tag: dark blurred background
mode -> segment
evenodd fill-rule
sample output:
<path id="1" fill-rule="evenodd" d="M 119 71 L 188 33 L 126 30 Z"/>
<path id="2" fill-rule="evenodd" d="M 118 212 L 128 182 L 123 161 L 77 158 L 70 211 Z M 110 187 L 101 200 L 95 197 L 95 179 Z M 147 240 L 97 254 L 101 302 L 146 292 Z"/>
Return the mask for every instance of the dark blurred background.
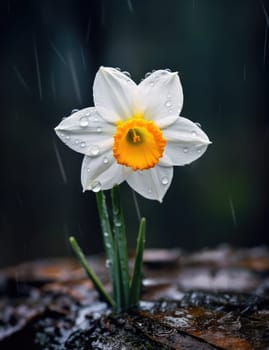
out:
<path id="1" fill-rule="evenodd" d="M 169 68 L 180 73 L 185 98 L 182 115 L 201 124 L 213 143 L 203 157 L 189 166 L 175 168 L 173 182 L 162 204 L 137 196 L 142 214 L 148 218 L 147 247 L 179 247 L 193 249 L 226 243 L 236 246 L 249 246 L 269 244 L 268 217 L 268 151 L 269 129 L 268 117 L 269 29 L 269 5 L 268 1 L 248 0 L 227 1 L 213 0 L 106 0 L 26 1 L 6 0 L 1 3 L 1 152 L 0 267 L 23 261 L 52 256 L 63 256 L 71 254 L 66 240 L 71 233 L 76 236 L 87 254 L 102 252 L 102 243 L 95 204 L 95 197 L 93 192 L 82 193 L 80 178 L 81 155 L 69 149 L 56 138 L 53 128 L 74 109 L 92 106 L 92 82 L 100 64 L 119 68 L 130 72 L 136 82 L 152 69 Z M 131 191 L 126 184 L 121 187 L 130 247 L 134 246 L 137 229 L 137 219 Z"/>

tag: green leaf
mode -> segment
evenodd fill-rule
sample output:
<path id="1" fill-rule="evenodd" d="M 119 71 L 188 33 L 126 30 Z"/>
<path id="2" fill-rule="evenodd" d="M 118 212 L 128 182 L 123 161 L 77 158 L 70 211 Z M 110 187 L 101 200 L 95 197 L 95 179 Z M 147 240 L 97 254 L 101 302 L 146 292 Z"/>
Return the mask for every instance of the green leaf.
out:
<path id="1" fill-rule="evenodd" d="M 115 244 L 110 224 L 109 216 L 106 203 L 106 199 L 105 195 L 103 191 L 96 192 L 96 197 L 97 205 L 101 227 L 102 232 L 105 251 L 109 273 L 111 283 L 113 287 L 113 295 L 117 305 L 121 304 L 120 303 L 120 287 L 119 268 L 118 263 L 117 252 L 115 249 Z"/>
<path id="2" fill-rule="evenodd" d="M 70 244 L 76 257 L 84 269 L 86 273 L 91 280 L 94 286 L 98 292 L 101 298 L 102 298 L 109 304 L 114 308 L 115 308 L 115 302 L 111 297 L 106 291 L 101 281 L 100 280 L 89 266 L 85 256 L 78 244 L 76 240 L 72 235 L 69 239 Z"/>
<path id="3" fill-rule="evenodd" d="M 130 298 L 129 305 L 131 306 L 135 306 L 138 304 L 139 300 L 141 287 L 142 277 L 143 255 L 145 243 L 145 239 L 146 219 L 142 218 L 140 222 L 139 230 L 137 240 L 135 259 L 133 274 L 130 290 Z"/>
<path id="4" fill-rule="evenodd" d="M 125 231 L 125 227 L 122 208 L 120 201 L 119 185 L 117 185 L 112 188 L 111 193 L 112 202 L 113 220 L 113 230 L 114 234 L 115 250 L 117 251 L 118 263 L 120 272 L 119 276 L 120 278 L 121 300 L 120 304 L 121 306 L 121 310 L 126 310 L 129 305 L 129 269 L 127 249 L 127 245 Z"/>

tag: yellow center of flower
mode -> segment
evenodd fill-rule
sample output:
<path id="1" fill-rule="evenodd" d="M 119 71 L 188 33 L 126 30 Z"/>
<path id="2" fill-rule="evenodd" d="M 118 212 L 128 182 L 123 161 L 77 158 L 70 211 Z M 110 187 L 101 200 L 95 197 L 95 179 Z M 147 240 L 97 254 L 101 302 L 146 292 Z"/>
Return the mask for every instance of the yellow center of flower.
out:
<path id="1" fill-rule="evenodd" d="M 135 117 L 125 121 L 118 123 L 114 136 L 113 153 L 116 160 L 119 164 L 130 167 L 134 170 L 141 170 L 148 169 L 155 166 L 159 161 L 162 156 L 167 141 L 163 138 L 162 131 L 151 121 L 145 120 L 142 118 Z"/>

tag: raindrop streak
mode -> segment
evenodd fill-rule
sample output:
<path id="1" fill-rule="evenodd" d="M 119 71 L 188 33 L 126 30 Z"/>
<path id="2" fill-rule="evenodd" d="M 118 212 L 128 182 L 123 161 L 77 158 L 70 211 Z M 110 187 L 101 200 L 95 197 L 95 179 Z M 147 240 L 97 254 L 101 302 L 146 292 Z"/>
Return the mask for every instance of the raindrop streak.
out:
<path id="1" fill-rule="evenodd" d="M 67 184 L 67 178 L 65 170 L 63 164 L 59 151 L 55 142 L 53 142 L 53 145 L 56 156 L 60 171 L 64 184 Z"/>
<path id="2" fill-rule="evenodd" d="M 86 36 L 86 42 L 90 41 L 89 40 L 91 29 L 91 17 L 90 15 L 88 22 Z"/>
<path id="3" fill-rule="evenodd" d="M 81 47 L 80 51 L 82 63 L 83 67 L 86 72 L 87 68 L 85 57 L 84 51 L 82 47 Z"/>
<path id="4" fill-rule="evenodd" d="M 53 96 L 56 100 L 56 93 L 55 78 L 53 71 L 51 74 L 51 87 Z"/>
<path id="5" fill-rule="evenodd" d="M 130 12 L 133 13 L 134 12 L 133 5 L 131 0 L 127 0 L 127 4 Z"/>
<path id="6" fill-rule="evenodd" d="M 267 45 L 268 29 L 267 24 L 265 27 L 265 32 L 264 45 L 263 60 L 263 64 L 267 63 L 266 62 L 266 59 Z"/>
<path id="7" fill-rule="evenodd" d="M 135 191 L 132 188 L 132 192 L 135 208 L 138 220 L 139 224 L 141 220 L 141 213 L 139 205 Z"/>
<path id="8" fill-rule="evenodd" d="M 38 86 L 40 99 L 42 99 L 42 90 L 41 77 L 40 70 L 39 59 L 37 49 L 36 42 L 34 38 L 33 40 L 34 54 L 36 66 L 36 70 L 37 76 Z"/>
<path id="9" fill-rule="evenodd" d="M 49 42 L 52 48 L 56 54 L 63 64 L 67 66 L 67 63 L 63 56 L 57 48 L 53 43 L 54 42 L 50 41 Z"/>
<path id="10" fill-rule="evenodd" d="M 75 66 L 71 55 L 69 52 L 68 57 L 68 58 L 71 74 L 71 75 L 73 82 L 76 95 L 78 101 L 80 105 L 82 101 L 81 96 L 78 80 L 77 75 L 75 68 Z"/>
<path id="11" fill-rule="evenodd" d="M 29 87 L 25 81 L 23 77 L 14 64 L 12 67 L 18 79 L 25 90 L 29 95 L 32 95 Z"/>
<path id="12" fill-rule="evenodd" d="M 234 205 L 232 198 L 229 198 L 229 204 L 231 212 L 233 223 L 236 228 L 238 225 L 237 219 L 236 217 Z"/>
<path id="13" fill-rule="evenodd" d="M 267 27 L 269 27 L 269 17 L 266 9 L 262 0 L 260 0 L 261 6 L 264 14 Z"/>

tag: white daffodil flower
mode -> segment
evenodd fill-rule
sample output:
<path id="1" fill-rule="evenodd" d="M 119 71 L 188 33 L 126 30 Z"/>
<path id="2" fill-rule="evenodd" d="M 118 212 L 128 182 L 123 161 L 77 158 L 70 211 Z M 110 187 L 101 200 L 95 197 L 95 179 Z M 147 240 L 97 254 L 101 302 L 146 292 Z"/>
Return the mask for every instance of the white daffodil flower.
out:
<path id="1" fill-rule="evenodd" d="M 131 187 L 141 195 L 149 199 L 157 200 L 161 202 L 172 181 L 173 173 L 173 166 L 179 166 L 191 163 L 202 155 L 210 142 L 206 134 L 196 124 L 189 120 L 179 116 L 183 103 L 183 94 L 181 84 L 177 72 L 170 72 L 166 70 L 158 70 L 150 74 L 138 85 L 128 76 L 117 69 L 101 66 L 96 75 L 93 87 L 93 95 L 95 107 L 86 108 L 78 111 L 63 120 L 55 129 L 56 133 L 63 142 L 74 150 L 85 155 L 82 163 L 81 180 L 84 191 L 91 190 L 95 192 L 112 188 L 115 184 L 119 184 L 126 180 Z"/>

